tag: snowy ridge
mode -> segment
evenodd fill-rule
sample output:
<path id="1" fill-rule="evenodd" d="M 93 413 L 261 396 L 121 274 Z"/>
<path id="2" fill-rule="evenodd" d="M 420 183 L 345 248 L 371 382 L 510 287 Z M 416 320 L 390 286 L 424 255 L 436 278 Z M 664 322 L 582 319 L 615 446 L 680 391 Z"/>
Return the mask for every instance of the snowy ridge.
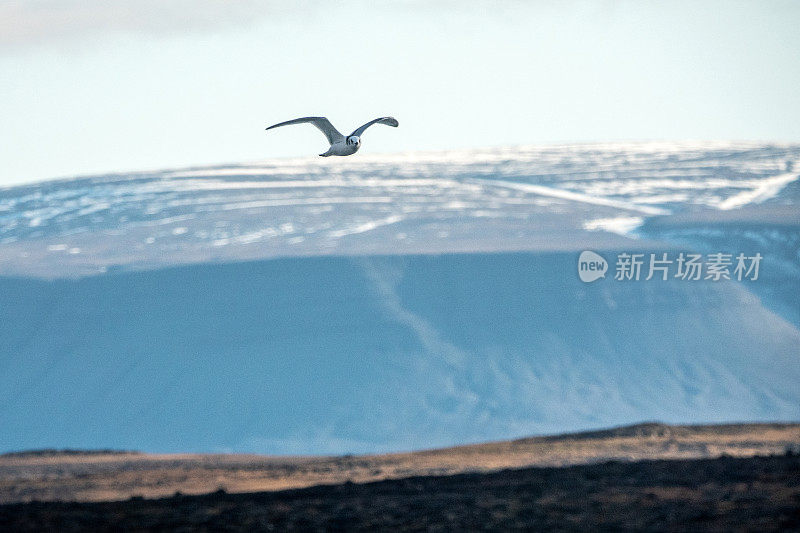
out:
<path id="1" fill-rule="evenodd" d="M 789 172 L 800 158 L 800 147 L 735 143 L 645 143 L 506 148 L 453 152 L 369 156 L 350 161 L 305 159 L 61 180 L 0 190 L 0 273 L 54 277 L 100 273 L 111 267 L 156 267 L 194 262 L 262 259 L 271 257 L 366 253 L 424 253 L 487 250 L 556 250 L 572 242 L 577 250 L 593 239 L 603 246 L 626 245 L 614 233 L 587 235 L 586 229 L 604 229 L 594 221 L 669 214 L 704 208 L 725 210 L 774 201 L 796 206 L 798 194 L 779 194 L 796 183 L 797 173 Z"/>

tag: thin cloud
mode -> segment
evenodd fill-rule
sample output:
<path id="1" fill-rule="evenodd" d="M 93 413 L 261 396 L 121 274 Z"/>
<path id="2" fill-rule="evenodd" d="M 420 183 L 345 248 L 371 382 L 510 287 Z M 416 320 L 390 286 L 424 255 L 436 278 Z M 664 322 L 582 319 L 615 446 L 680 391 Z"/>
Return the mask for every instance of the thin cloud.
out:
<path id="1" fill-rule="evenodd" d="M 0 4 L 0 48 L 15 48 L 89 38 L 104 34 L 123 32 L 167 35 L 189 31 L 206 31 L 248 24 L 269 15 L 285 15 L 286 11 L 280 7 L 286 3 L 261 0 L 47 0 L 21 0 Z"/>

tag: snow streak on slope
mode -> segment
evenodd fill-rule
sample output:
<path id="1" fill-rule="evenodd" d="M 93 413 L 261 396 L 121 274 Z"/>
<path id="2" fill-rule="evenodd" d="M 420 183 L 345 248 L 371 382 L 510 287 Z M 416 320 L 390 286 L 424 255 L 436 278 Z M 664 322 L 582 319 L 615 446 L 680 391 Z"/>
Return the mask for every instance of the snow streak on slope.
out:
<path id="1" fill-rule="evenodd" d="M 787 185 L 798 179 L 799 175 L 795 173 L 787 173 L 761 180 L 753 184 L 754 188 L 742 192 L 726 199 L 718 204 L 719 208 L 725 210 L 737 208 L 753 203 L 760 203 L 773 197 L 777 194 Z"/>

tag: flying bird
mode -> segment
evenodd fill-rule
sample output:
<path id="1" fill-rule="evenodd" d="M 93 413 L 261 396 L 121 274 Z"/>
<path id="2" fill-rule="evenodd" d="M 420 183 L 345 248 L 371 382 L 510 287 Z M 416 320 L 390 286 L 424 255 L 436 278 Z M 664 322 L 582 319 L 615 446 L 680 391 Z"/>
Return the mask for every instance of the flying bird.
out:
<path id="1" fill-rule="evenodd" d="M 319 155 L 325 157 L 336 155 L 337 156 L 346 156 L 351 155 L 358 151 L 361 145 L 361 141 L 360 137 L 367 128 L 374 124 L 382 124 L 394 127 L 399 125 L 398 121 L 392 117 L 383 117 L 372 120 L 361 126 L 346 137 L 341 134 L 330 122 L 326 117 L 304 117 L 283 122 L 267 127 L 266 130 L 289 125 L 305 123 L 310 123 L 319 129 L 326 137 L 330 145 L 328 151 Z"/>

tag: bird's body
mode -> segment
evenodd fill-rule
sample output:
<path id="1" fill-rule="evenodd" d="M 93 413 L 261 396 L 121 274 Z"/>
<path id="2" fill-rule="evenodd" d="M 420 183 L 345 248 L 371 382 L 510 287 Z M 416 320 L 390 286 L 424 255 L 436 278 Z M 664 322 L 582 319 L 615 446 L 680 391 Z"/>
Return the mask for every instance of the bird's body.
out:
<path id="1" fill-rule="evenodd" d="M 357 152 L 361 145 L 361 136 L 366 129 L 372 125 L 378 123 L 396 127 L 399 125 L 398 121 L 391 117 L 381 117 L 373 120 L 365 124 L 353 131 L 350 135 L 346 137 L 339 132 L 325 117 L 304 117 L 276 124 L 267 128 L 267 130 L 282 126 L 304 123 L 310 123 L 316 127 L 325 134 L 330 146 L 326 152 L 318 155 L 325 157 L 332 156 L 346 156 L 351 155 Z"/>
<path id="2" fill-rule="evenodd" d="M 356 153 L 360 147 L 360 138 L 356 143 L 350 144 L 343 140 L 330 145 L 328 151 L 319 155 L 323 157 L 334 156 L 347 156 Z"/>

